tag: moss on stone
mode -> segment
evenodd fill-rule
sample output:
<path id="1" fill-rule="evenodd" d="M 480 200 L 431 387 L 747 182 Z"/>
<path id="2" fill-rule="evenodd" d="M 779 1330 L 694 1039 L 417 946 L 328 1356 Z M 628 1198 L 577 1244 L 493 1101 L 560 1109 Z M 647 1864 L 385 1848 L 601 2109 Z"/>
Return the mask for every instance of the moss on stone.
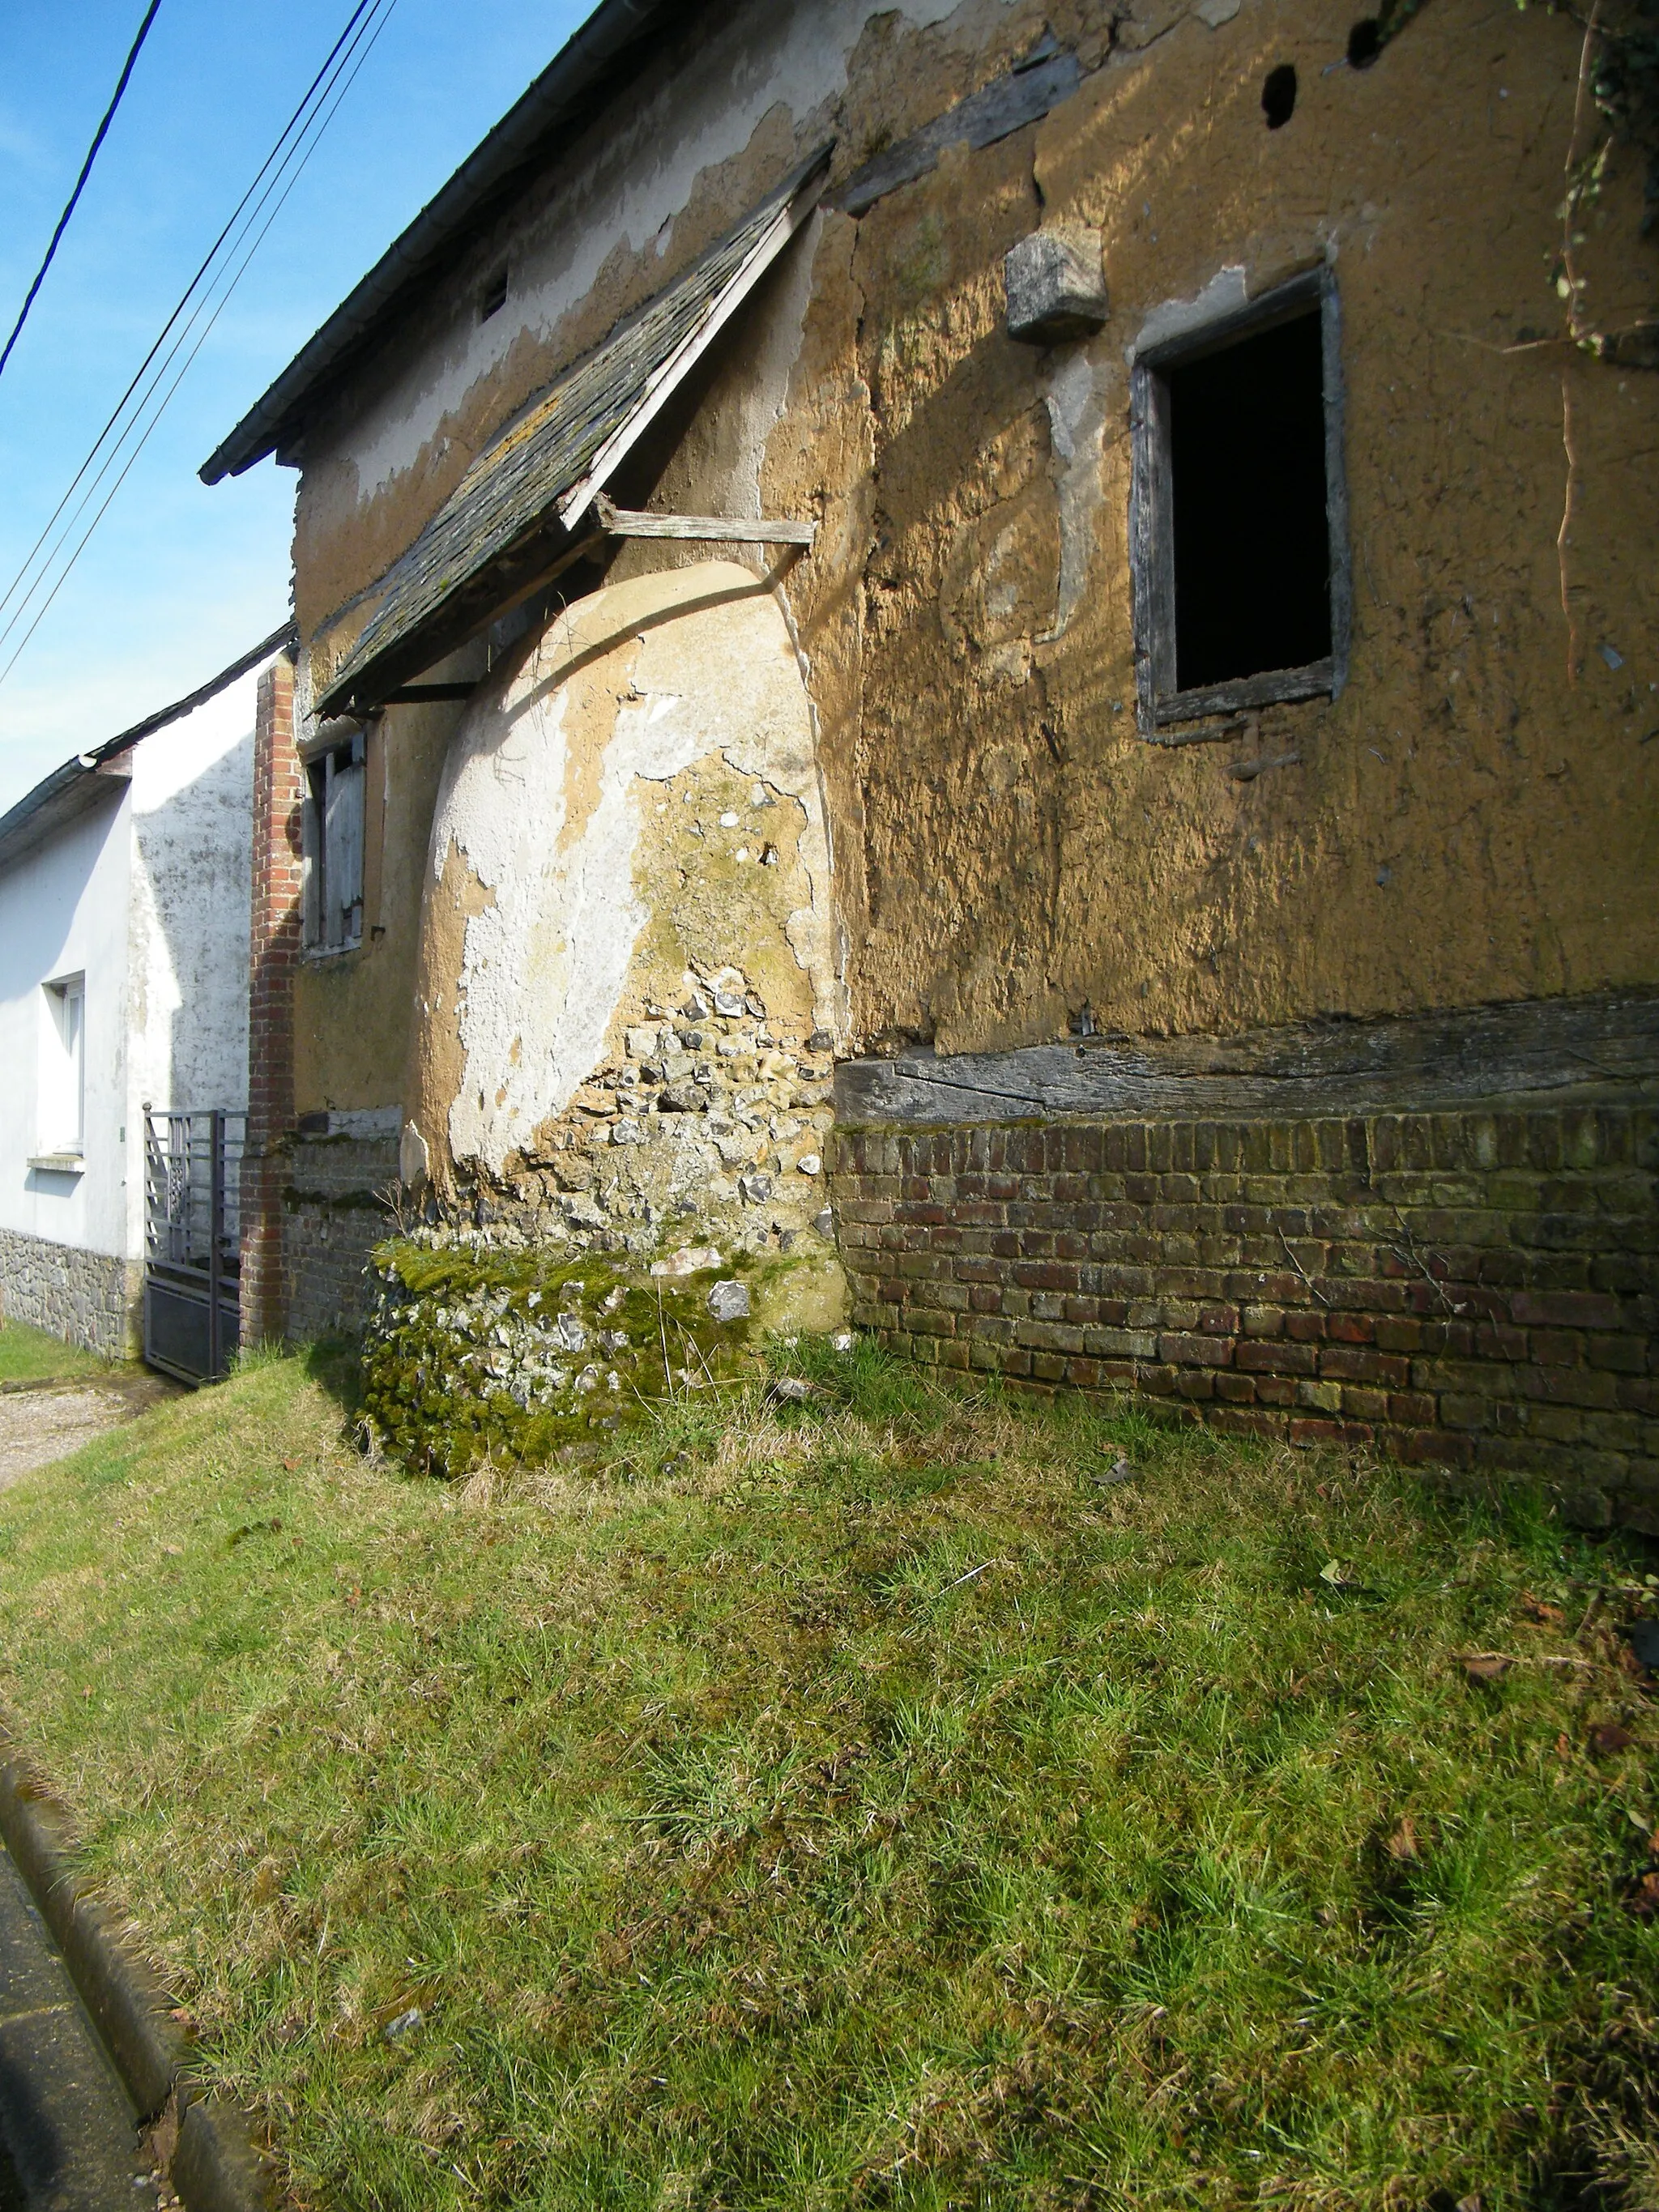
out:
<path id="1" fill-rule="evenodd" d="M 443 1230 L 386 1241 L 371 1255 L 378 1291 L 366 1327 L 363 1356 L 364 1430 L 386 1453 L 416 1472 L 462 1476 L 486 1458 L 541 1462 L 638 1420 L 652 1402 L 684 1391 L 710 1389 L 743 1365 L 757 1324 L 750 1316 L 721 1322 L 710 1312 L 709 1296 L 717 1281 L 743 1279 L 755 1267 L 744 1252 L 682 1275 L 657 1275 L 620 1255 L 546 1248 L 505 1249 L 483 1236 Z M 765 1270 L 771 1291 L 776 1262 Z"/>

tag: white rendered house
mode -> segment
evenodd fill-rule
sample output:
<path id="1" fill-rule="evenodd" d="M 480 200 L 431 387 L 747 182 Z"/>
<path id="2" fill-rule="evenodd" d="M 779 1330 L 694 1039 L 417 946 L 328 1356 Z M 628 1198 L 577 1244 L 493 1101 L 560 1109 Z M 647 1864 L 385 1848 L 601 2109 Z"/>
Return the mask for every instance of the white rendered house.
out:
<path id="1" fill-rule="evenodd" d="M 287 641 L 278 633 L 190 697 L 63 765 L 0 819 L 0 1291 L 5 1317 L 29 1322 L 87 1347 L 113 1354 L 137 1350 L 145 1243 L 145 1109 L 246 1109 L 252 750 L 257 675 Z"/>

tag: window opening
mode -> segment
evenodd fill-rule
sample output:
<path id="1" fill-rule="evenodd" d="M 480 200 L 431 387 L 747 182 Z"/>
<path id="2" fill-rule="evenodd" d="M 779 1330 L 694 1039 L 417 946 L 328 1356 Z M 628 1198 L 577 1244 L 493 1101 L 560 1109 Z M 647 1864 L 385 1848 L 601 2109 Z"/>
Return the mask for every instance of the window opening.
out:
<path id="1" fill-rule="evenodd" d="M 1133 379 L 1134 439 L 1132 548 L 1141 732 L 1152 736 L 1159 726 L 1263 704 L 1339 692 L 1346 678 L 1349 594 L 1341 441 L 1338 305 L 1328 271 L 1297 280 L 1241 312 L 1168 341 L 1136 360 Z"/>
<path id="2" fill-rule="evenodd" d="M 1276 131 L 1289 122 L 1294 111 L 1297 90 L 1297 71 L 1293 64 L 1282 64 L 1271 70 L 1264 82 L 1261 102 L 1268 129 Z"/>
<path id="3" fill-rule="evenodd" d="M 486 282 L 480 299 L 479 319 L 481 323 L 490 319 L 505 306 L 507 294 L 508 275 L 504 266 Z"/>
<path id="4" fill-rule="evenodd" d="M 1322 360 L 1319 316 L 1315 312 L 1170 371 L 1168 379 L 1177 688 L 1184 690 L 1306 665 L 1329 655 L 1331 645 Z"/>
<path id="5" fill-rule="evenodd" d="M 76 975 L 46 985 L 46 1034 L 41 1063 L 39 1107 L 39 1136 L 43 1152 L 80 1155 L 83 1152 L 85 1109 L 84 1075 L 85 976 Z"/>
<path id="6" fill-rule="evenodd" d="M 365 745 L 361 730 L 346 740 L 313 755 L 307 763 L 307 797 L 306 830 L 308 866 L 306 939 L 310 949 L 321 951 L 342 951 L 356 945 L 362 937 L 364 828 Z"/>

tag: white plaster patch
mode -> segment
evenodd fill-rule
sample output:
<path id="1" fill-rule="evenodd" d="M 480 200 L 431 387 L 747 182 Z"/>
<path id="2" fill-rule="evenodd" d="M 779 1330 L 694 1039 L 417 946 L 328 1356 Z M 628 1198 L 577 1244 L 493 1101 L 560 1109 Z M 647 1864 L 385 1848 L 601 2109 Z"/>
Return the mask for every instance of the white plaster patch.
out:
<path id="1" fill-rule="evenodd" d="M 1060 465 L 1058 491 L 1060 562 L 1053 625 L 1037 641 L 1051 643 L 1063 635 L 1085 592 L 1095 545 L 1095 519 L 1104 500 L 1102 470 L 1106 404 L 1107 367 L 1079 349 L 1061 357 L 1047 397 L 1052 449 Z"/>
<path id="2" fill-rule="evenodd" d="M 659 802 L 653 787 L 713 754 L 793 802 L 805 816 L 800 852 L 812 886 L 812 905 L 790 916 L 786 934 L 812 981 L 815 1005 L 831 1004 L 828 870 L 807 696 L 777 600 L 735 563 L 712 562 L 632 580 L 595 593 L 562 617 L 505 687 L 475 701 L 453 744 L 434 817 L 431 897 L 453 846 L 493 899 L 466 921 L 459 988 L 459 1028 L 465 1071 L 447 1119 L 452 1157 L 478 1159 L 497 1174 L 544 1121 L 563 1111 L 603 1057 L 648 908 L 635 877 L 638 842 Z M 599 744 L 598 781 L 578 822 L 566 818 L 573 773 L 592 775 L 592 760 L 574 758 L 577 728 Z M 626 694 L 616 700 L 617 648 L 632 652 Z M 609 718 L 601 742 L 592 738 L 592 720 Z"/>
<path id="3" fill-rule="evenodd" d="M 1249 304 L 1245 270 L 1242 264 L 1228 264 L 1218 272 L 1193 300 L 1164 301 L 1149 313 L 1134 339 L 1126 349 L 1126 358 L 1132 365 L 1140 353 L 1217 319 Z"/>

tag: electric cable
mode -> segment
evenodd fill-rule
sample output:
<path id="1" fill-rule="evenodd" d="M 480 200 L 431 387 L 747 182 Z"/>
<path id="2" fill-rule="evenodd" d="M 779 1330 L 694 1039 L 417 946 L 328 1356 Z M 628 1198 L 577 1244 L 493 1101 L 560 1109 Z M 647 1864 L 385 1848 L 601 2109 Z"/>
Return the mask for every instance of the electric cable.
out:
<path id="1" fill-rule="evenodd" d="M 13 328 L 0 355 L 0 374 L 3 374 L 68 226 L 122 98 L 161 0 L 152 0 L 129 52 L 113 93 L 93 139 L 71 193 L 61 214 L 40 265 L 25 298 Z"/>
<path id="2" fill-rule="evenodd" d="M 28 575 L 60 516 L 99 455 L 162 346 L 198 289 L 243 213 L 297 126 L 301 126 L 316 94 L 359 21 L 371 4 L 371 0 L 358 0 L 352 15 L 264 163 L 197 270 L 183 294 L 9 585 L 0 597 L 0 612 L 3 612 Z M 30 585 L 27 598 L 32 598 L 40 579 Z M 48 565 L 58 547 L 46 556 Z"/>
<path id="3" fill-rule="evenodd" d="M 307 121 L 288 159 L 299 150 L 307 132 L 311 134 L 295 167 L 246 252 L 223 286 L 212 313 L 166 391 L 87 528 L 58 574 L 52 587 L 0 672 L 0 685 L 4 683 L 50 608 L 97 526 L 143 449 L 176 390 L 203 347 L 229 298 L 295 188 L 310 157 L 379 39 L 396 3 L 396 0 L 362 0 L 352 20 L 354 23 L 368 7 L 370 14 L 362 34 L 345 57 L 333 82 L 327 87 L 314 114 Z M 145 396 L 146 403 L 186 339 L 212 295 L 212 286 L 167 355 Z M 78 505 L 68 527 L 71 529 L 116 459 L 131 430 L 124 431 L 106 464 Z M 237 251 L 265 207 L 283 175 L 280 168 L 233 248 Z M 22 617 L 33 594 L 33 588 L 0 635 L 1 647 Z M 59 550 L 69 532 L 67 528 L 54 550 Z M 349 75 L 344 74 L 348 62 L 350 65 Z M 324 102 L 331 103 L 324 112 Z"/>
<path id="4" fill-rule="evenodd" d="M 55 544 L 47 550 L 41 573 L 29 579 L 58 521 L 104 450 L 172 334 L 208 277 L 226 244 L 243 224 L 230 249 L 234 255 L 264 207 L 355 57 L 359 67 L 368 48 L 357 52 L 376 15 L 382 26 L 395 0 L 358 0 L 345 25 L 272 148 L 194 274 L 16 573 L 0 598 L 2 614 L 27 583 L 22 600 L 0 635 L 0 645 L 9 637 L 45 580 L 45 574 L 131 434 L 134 423 L 127 422 Z M 203 309 L 205 301 L 198 301 L 195 310 L 139 398 L 137 409 L 141 415 Z M 246 224 L 241 219 L 258 198 Z M 302 154 L 300 167 L 309 156 L 309 147 Z M 217 277 L 207 286 L 210 298 Z"/>

